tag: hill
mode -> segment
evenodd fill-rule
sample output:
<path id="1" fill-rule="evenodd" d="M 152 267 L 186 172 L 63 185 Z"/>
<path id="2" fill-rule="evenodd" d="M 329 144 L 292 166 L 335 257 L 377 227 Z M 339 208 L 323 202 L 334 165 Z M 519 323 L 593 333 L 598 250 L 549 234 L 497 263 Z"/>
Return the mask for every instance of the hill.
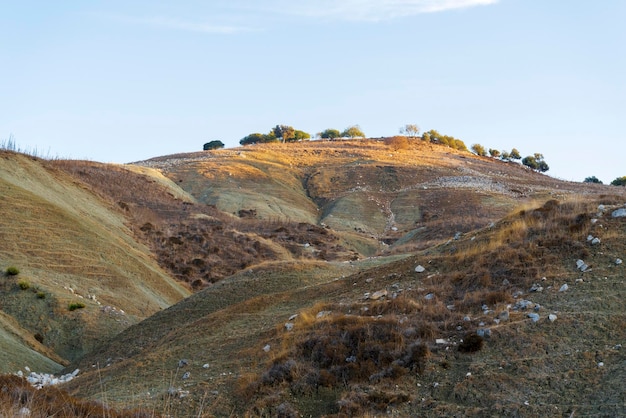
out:
<path id="1" fill-rule="evenodd" d="M 33 274 L 35 263 L 52 266 L 46 276 L 55 277 L 58 258 L 73 269 L 72 289 L 91 289 L 90 268 L 112 269 L 125 279 L 101 283 L 96 297 L 127 312 L 113 327 L 96 307 L 70 312 L 56 301 L 67 294 L 45 293 L 52 321 L 80 320 L 89 325 L 75 332 L 85 340 L 80 350 L 60 350 L 46 333 L 43 343 L 31 341 L 46 368 L 82 371 L 77 378 L 63 386 L 75 395 L 120 407 L 140 407 L 176 416 L 297 416 L 392 414 L 403 416 L 473 415 L 524 416 L 614 415 L 626 410 L 622 396 L 624 320 L 620 302 L 623 289 L 624 219 L 610 215 L 626 203 L 624 188 L 561 181 L 509 163 L 418 141 L 401 151 L 373 141 L 257 145 L 235 149 L 166 156 L 122 166 L 76 161 L 42 161 L 7 153 L 2 171 L 19 193 L 3 203 L 12 213 L 1 229 L 15 241 L 11 250 L 0 254 L 0 262 L 21 267 L 17 278 L 6 278 L 3 297 L 15 298 L 11 309 L 2 308 L 14 325 L 22 348 L 35 331 L 33 319 L 16 308 L 37 299 L 34 292 L 18 290 L 19 277 L 27 277 L 38 291 L 46 282 Z M 35 223 L 21 205 L 52 207 L 41 215 L 41 235 L 17 234 L 18 225 Z M 72 256 L 41 259 L 45 246 L 62 249 Z M 138 311 L 148 293 L 161 301 Z M 592 267 L 582 273 L 576 263 L 580 259 Z M 48 224 L 61 217 L 65 221 L 52 229 Z M 39 191 L 35 199 L 25 191 L 31 188 Z M 49 315 L 32 308 L 39 319 Z M 34 241 L 37 251 L 24 252 Z M 87 269 L 78 268 L 93 258 Z"/>

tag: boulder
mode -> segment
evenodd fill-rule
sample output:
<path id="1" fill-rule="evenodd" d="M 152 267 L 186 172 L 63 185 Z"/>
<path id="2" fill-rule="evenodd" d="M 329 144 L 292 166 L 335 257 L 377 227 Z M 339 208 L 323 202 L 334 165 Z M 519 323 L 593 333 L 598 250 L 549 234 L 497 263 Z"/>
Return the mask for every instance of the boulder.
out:
<path id="1" fill-rule="evenodd" d="M 626 208 L 621 208 L 612 212 L 612 217 L 616 218 L 619 217 L 626 217 Z"/>

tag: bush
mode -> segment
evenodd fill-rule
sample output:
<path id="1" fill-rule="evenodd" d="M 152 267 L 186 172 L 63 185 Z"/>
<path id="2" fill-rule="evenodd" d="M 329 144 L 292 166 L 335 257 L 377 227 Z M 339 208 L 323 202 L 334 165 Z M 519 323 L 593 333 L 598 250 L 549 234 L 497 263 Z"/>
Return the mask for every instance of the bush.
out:
<path id="1" fill-rule="evenodd" d="M 41 291 L 38 291 L 37 294 L 36 293 L 38 299 L 45 299 L 46 297 L 46 296 L 45 292 Z"/>
<path id="2" fill-rule="evenodd" d="M 14 276 L 19 274 L 20 273 L 19 269 L 13 266 L 11 266 L 6 269 L 6 275 L 9 276 Z"/>
<path id="3" fill-rule="evenodd" d="M 76 309 L 81 309 L 85 308 L 85 304 L 81 302 L 70 302 L 68 306 L 68 309 L 71 311 L 78 310 Z"/>
<path id="4" fill-rule="evenodd" d="M 30 283 L 26 280 L 20 280 L 18 283 L 19 288 L 22 290 L 26 290 L 30 288 Z"/>
<path id="5" fill-rule="evenodd" d="M 384 143 L 391 148 L 396 151 L 399 150 L 404 150 L 409 148 L 409 143 L 408 139 L 404 136 L 393 136 L 395 137 L 391 137 L 385 138 Z"/>
<path id="6" fill-rule="evenodd" d="M 225 146 L 223 142 L 218 140 L 213 140 L 203 145 L 203 150 L 212 150 L 224 148 L 224 146 Z"/>
<path id="7" fill-rule="evenodd" d="M 611 182 L 611 185 L 618 186 L 626 186 L 626 176 L 622 176 L 615 179 Z"/>
<path id="8" fill-rule="evenodd" d="M 481 156 L 487 156 L 487 152 L 486 150 L 482 145 L 478 144 L 473 144 L 471 147 L 471 149 L 476 155 Z"/>
<path id="9" fill-rule="evenodd" d="M 590 183 L 603 184 L 596 176 L 592 176 L 590 177 L 586 177 L 583 182 L 586 183 Z"/>
<path id="10" fill-rule="evenodd" d="M 479 351 L 482 349 L 484 343 L 484 339 L 476 333 L 471 333 L 465 337 L 463 341 L 459 344 L 458 349 L 459 352 L 467 353 L 471 353 Z"/>

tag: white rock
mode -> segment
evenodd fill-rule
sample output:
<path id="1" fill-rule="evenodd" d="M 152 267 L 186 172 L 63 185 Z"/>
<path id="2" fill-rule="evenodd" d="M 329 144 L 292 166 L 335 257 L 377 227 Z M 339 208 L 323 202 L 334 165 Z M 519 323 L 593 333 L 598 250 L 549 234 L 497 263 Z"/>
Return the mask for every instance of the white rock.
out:
<path id="1" fill-rule="evenodd" d="M 557 318 L 558 317 L 554 314 L 549 314 L 549 316 L 548 317 L 551 322 L 554 322 Z"/>
<path id="2" fill-rule="evenodd" d="M 202 367 L 205 369 L 208 369 L 210 367 L 209 363 L 205 363 Z"/>
<path id="3" fill-rule="evenodd" d="M 269 352 L 271 348 L 270 344 L 268 344 L 264 346 L 263 349 L 264 352 Z"/>
<path id="4" fill-rule="evenodd" d="M 381 297 L 386 297 L 388 293 L 387 290 L 381 290 L 374 292 L 370 297 L 371 300 L 377 300 L 383 298 Z"/>
<path id="5" fill-rule="evenodd" d="M 600 243 L 602 241 L 598 238 L 596 237 L 594 238 L 593 238 L 591 242 L 593 244 L 591 245 L 596 245 Z"/>
<path id="6" fill-rule="evenodd" d="M 435 295 L 432 293 L 429 293 L 423 297 L 427 300 L 431 300 L 434 299 Z"/>
<path id="7" fill-rule="evenodd" d="M 425 268 L 421 265 L 419 265 L 415 267 L 415 272 L 420 273 L 424 272 L 425 270 Z"/>
<path id="8" fill-rule="evenodd" d="M 560 287 L 559 292 L 563 292 L 568 290 L 568 288 L 569 288 L 567 284 L 564 284 Z"/>
<path id="9" fill-rule="evenodd" d="M 626 217 L 626 210 L 625 208 L 621 208 L 612 212 L 612 217 L 616 218 L 617 217 Z"/>
<path id="10" fill-rule="evenodd" d="M 588 235 L 587 237 L 587 241 L 589 242 L 593 240 L 595 238 L 591 235 Z"/>
<path id="11" fill-rule="evenodd" d="M 528 312 L 527 317 L 532 319 L 533 322 L 538 322 L 540 318 L 539 314 L 533 313 L 529 313 Z"/>
<path id="12" fill-rule="evenodd" d="M 448 341 L 445 339 L 436 339 L 435 343 L 438 344 L 448 344 Z"/>
<path id="13" fill-rule="evenodd" d="M 288 323 L 285 323 L 285 328 L 287 331 L 291 331 L 294 327 L 294 324 L 290 322 L 286 322 Z"/>
<path id="14" fill-rule="evenodd" d="M 615 264 L 618 265 L 622 264 L 623 261 L 619 258 L 618 257 L 615 261 Z"/>

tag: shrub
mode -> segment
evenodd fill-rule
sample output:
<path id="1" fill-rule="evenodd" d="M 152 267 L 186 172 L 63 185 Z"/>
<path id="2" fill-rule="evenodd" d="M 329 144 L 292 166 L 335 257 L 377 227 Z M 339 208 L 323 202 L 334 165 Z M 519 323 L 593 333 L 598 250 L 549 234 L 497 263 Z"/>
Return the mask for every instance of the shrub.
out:
<path id="1" fill-rule="evenodd" d="M 81 309 L 85 308 L 85 304 L 81 302 L 70 302 L 68 306 L 69 311 L 73 311 L 77 309 Z"/>
<path id="2" fill-rule="evenodd" d="M 384 140 L 385 145 L 386 145 L 393 149 L 394 150 L 404 150 L 409 148 L 409 144 L 408 139 L 404 136 L 396 136 L 392 137 L 389 137 Z"/>
<path id="3" fill-rule="evenodd" d="M 586 183 L 591 183 L 602 184 L 602 181 L 600 180 L 595 176 L 589 176 L 591 177 L 586 177 L 583 182 Z"/>
<path id="4" fill-rule="evenodd" d="M 41 291 L 38 291 L 36 295 L 38 299 L 45 299 L 46 297 L 46 296 L 45 292 Z"/>
<path id="5" fill-rule="evenodd" d="M 478 144 L 473 144 L 471 147 L 471 149 L 476 155 L 481 156 L 487 156 L 487 152 L 486 150 L 482 145 Z"/>
<path id="6" fill-rule="evenodd" d="M 611 185 L 618 186 L 626 186 L 626 176 L 622 176 L 615 179 L 611 182 Z"/>
<path id="7" fill-rule="evenodd" d="M 6 275 L 9 276 L 14 276 L 19 274 L 20 272 L 18 268 L 13 266 L 11 266 L 6 269 Z"/>
<path id="8" fill-rule="evenodd" d="M 484 343 L 484 339 L 476 333 L 471 333 L 465 337 L 458 347 L 459 352 L 467 353 L 471 353 L 479 351 L 482 349 Z"/>
<path id="9" fill-rule="evenodd" d="M 30 288 L 30 283 L 26 280 L 20 280 L 18 283 L 18 287 L 22 290 L 26 290 Z"/>

